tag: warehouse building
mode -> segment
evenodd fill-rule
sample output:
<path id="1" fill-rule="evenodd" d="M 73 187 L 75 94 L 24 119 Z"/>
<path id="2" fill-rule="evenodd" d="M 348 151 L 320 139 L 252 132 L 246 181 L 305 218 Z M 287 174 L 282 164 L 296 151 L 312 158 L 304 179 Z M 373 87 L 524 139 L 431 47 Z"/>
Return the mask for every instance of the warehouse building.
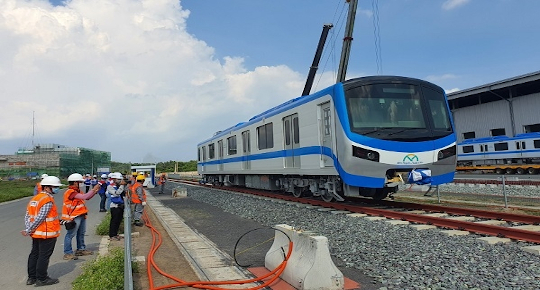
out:
<path id="1" fill-rule="evenodd" d="M 483 85 L 448 94 L 449 105 L 452 112 L 457 135 L 458 143 L 466 139 L 470 139 L 497 136 L 506 136 L 513 137 L 518 134 L 536 132 L 540 132 L 540 116 L 539 112 L 540 106 L 540 71 L 523 75 Z"/>
<path id="2" fill-rule="evenodd" d="M 13 155 L 0 155 L 0 177 L 4 179 L 13 178 L 32 178 L 40 175 L 44 173 L 57 176 L 64 178 L 75 172 L 83 174 L 97 174 L 104 171 L 108 171 L 111 166 L 111 153 L 102 151 L 79 147 L 68 147 L 57 144 L 39 144 L 29 148 L 21 148 Z"/>

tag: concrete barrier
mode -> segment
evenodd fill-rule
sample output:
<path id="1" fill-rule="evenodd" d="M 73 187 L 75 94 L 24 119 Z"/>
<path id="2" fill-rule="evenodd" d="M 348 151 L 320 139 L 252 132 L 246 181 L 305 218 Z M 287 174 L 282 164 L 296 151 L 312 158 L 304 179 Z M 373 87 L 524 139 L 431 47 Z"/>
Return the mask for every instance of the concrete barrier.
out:
<path id="1" fill-rule="evenodd" d="M 267 253 L 265 259 L 265 267 L 272 271 L 282 263 L 289 248 L 289 236 L 293 244 L 293 248 L 291 256 L 284 271 L 279 277 L 297 289 L 306 290 L 340 290 L 344 289 L 344 277 L 340 270 L 334 264 L 329 253 L 328 240 L 325 236 L 318 236 L 313 233 L 299 231 L 288 225 L 277 225 L 273 244 Z"/>
<path id="2" fill-rule="evenodd" d="M 183 187 L 177 187 L 172 190 L 172 197 L 175 198 L 182 198 L 187 197 L 187 188 Z"/>

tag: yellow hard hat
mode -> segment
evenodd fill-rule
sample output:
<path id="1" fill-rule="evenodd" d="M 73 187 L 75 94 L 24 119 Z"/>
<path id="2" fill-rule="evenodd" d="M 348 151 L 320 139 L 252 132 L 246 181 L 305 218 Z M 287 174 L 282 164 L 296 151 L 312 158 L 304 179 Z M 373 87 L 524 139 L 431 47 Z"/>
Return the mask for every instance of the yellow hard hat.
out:
<path id="1" fill-rule="evenodd" d="M 137 181 L 144 181 L 145 180 L 145 176 L 143 175 L 138 175 L 136 178 Z"/>
<path id="2" fill-rule="evenodd" d="M 137 172 L 132 172 L 132 176 L 137 176 Z"/>

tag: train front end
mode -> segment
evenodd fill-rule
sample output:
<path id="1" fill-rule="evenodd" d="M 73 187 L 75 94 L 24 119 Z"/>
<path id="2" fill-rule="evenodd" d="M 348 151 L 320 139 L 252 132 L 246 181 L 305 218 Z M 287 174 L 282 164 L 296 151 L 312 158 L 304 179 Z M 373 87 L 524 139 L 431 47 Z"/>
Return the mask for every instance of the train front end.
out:
<path id="1" fill-rule="evenodd" d="M 377 76 L 353 79 L 343 82 L 341 87 L 337 86 L 336 99 L 336 110 L 342 130 L 337 131 L 338 170 L 345 186 L 345 195 L 357 195 L 385 197 L 389 192 L 395 192 L 399 183 L 411 183 L 437 185 L 453 181 L 456 164 L 456 138 L 446 96 L 442 88 L 428 82 L 411 78 L 388 76 Z"/>

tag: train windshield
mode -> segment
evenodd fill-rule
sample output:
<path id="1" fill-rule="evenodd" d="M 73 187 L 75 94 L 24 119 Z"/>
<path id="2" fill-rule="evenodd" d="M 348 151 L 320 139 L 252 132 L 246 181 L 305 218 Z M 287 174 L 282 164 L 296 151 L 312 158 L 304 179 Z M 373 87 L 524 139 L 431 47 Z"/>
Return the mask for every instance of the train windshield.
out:
<path id="1" fill-rule="evenodd" d="M 453 133 L 444 94 L 428 87 L 408 84 L 382 84 L 365 85 L 353 88 L 346 91 L 348 113 L 351 130 L 356 133 L 387 140 L 417 140 L 422 139 L 427 140 L 441 137 Z"/>

